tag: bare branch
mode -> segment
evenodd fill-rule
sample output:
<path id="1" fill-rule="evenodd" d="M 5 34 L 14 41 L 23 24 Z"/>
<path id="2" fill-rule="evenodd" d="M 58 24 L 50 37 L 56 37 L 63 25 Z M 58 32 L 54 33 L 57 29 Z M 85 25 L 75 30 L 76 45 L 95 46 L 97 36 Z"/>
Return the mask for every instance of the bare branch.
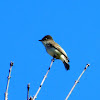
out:
<path id="1" fill-rule="evenodd" d="M 8 78 L 6 90 L 5 95 L 5 100 L 8 100 L 8 92 L 9 84 L 11 76 L 11 72 L 13 64 L 12 60 L 10 64 L 9 74 L 7 78 Z"/>
<path id="2" fill-rule="evenodd" d="M 83 74 L 90 65 L 91 64 L 87 64 L 83 71 L 76 81 L 75 82 L 75 83 L 67 96 L 65 100 L 67 100 L 75 87 L 77 84 L 78 82 L 79 84 L 79 81 Z"/>
<path id="3" fill-rule="evenodd" d="M 51 67 L 54 61 L 54 57 L 51 61 L 50 67 L 49 68 L 42 81 L 34 97 L 33 95 L 33 98 L 30 98 L 30 100 L 35 100 L 36 99 L 39 92 L 45 80 L 46 79 Z"/>
<path id="4" fill-rule="evenodd" d="M 29 100 L 29 94 L 30 84 L 28 84 L 27 87 L 27 100 Z"/>

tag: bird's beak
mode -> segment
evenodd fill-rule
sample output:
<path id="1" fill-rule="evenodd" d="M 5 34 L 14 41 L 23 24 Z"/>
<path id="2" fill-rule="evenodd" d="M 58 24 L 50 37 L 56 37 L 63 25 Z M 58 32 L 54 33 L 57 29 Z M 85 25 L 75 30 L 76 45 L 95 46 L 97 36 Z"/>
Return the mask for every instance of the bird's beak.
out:
<path id="1" fill-rule="evenodd" d="M 39 40 L 37 41 L 41 41 L 43 40 Z"/>

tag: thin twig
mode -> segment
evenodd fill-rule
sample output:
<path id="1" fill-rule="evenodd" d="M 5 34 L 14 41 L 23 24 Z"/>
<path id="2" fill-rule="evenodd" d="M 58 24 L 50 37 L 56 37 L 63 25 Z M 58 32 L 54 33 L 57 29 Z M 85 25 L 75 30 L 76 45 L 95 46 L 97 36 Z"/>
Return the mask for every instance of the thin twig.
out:
<path id="1" fill-rule="evenodd" d="M 77 84 L 78 82 L 79 84 L 79 81 L 83 74 L 90 65 L 91 64 L 87 64 L 83 71 L 76 81 L 75 82 L 75 83 L 67 96 L 65 100 L 67 100 L 75 87 Z"/>
<path id="2" fill-rule="evenodd" d="M 5 95 L 5 100 L 8 100 L 8 92 L 9 84 L 11 76 L 11 72 L 13 64 L 12 60 L 10 64 L 9 74 L 7 78 L 8 78 L 6 90 Z"/>
<path id="3" fill-rule="evenodd" d="M 36 99 L 39 92 L 45 80 L 46 79 L 51 67 L 54 61 L 54 57 L 52 60 L 49 68 L 42 81 L 39 87 L 39 88 L 36 93 L 34 97 L 33 95 L 33 100 L 35 100 Z"/>
<path id="4" fill-rule="evenodd" d="M 28 84 L 27 87 L 27 100 L 29 100 L 29 92 L 30 84 Z"/>

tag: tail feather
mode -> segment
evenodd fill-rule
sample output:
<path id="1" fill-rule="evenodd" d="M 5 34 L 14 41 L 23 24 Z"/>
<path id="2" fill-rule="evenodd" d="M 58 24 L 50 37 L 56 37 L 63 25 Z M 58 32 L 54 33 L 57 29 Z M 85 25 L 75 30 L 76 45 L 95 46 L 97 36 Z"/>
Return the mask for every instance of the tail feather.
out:
<path id="1" fill-rule="evenodd" d="M 63 63 L 67 71 L 68 70 L 70 69 L 70 65 L 68 64 L 69 63 L 64 61 Z"/>

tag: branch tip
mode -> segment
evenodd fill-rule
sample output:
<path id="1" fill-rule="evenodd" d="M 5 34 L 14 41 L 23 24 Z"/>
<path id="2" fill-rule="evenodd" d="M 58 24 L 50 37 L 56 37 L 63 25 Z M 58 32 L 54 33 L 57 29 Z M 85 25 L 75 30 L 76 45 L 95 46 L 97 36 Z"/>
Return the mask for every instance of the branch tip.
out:
<path id="1" fill-rule="evenodd" d="M 90 64 L 87 64 L 87 66 L 90 66 Z"/>
<path id="2" fill-rule="evenodd" d="M 30 86 L 30 82 L 27 86 L 27 87 L 29 91 Z"/>
<path id="3" fill-rule="evenodd" d="M 55 60 L 54 56 L 52 59 L 53 63 Z"/>
<path id="4" fill-rule="evenodd" d="M 11 60 L 10 65 L 10 66 L 14 66 L 12 65 L 14 64 Z"/>

